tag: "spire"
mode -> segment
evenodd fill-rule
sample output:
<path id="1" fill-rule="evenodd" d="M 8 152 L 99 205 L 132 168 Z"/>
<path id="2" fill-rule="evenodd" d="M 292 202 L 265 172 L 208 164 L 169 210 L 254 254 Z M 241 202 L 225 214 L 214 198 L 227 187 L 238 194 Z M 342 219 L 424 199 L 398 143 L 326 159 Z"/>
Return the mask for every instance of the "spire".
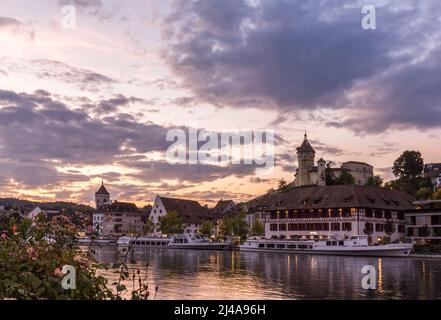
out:
<path id="1" fill-rule="evenodd" d="M 103 182 L 102 180 L 102 184 L 98 191 L 97 190 L 96 194 L 106 195 L 110 195 L 110 194 L 105 187 Z"/>
<path id="2" fill-rule="evenodd" d="M 304 140 L 301 146 L 297 148 L 297 152 L 315 153 L 315 151 L 312 147 L 307 139 L 307 134 L 305 130 Z"/>

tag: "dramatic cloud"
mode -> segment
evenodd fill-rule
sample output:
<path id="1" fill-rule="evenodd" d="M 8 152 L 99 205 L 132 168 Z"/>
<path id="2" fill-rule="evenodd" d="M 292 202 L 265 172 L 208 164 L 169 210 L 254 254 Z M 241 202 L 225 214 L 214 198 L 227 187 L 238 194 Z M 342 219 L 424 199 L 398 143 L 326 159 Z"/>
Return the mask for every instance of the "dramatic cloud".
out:
<path id="1" fill-rule="evenodd" d="M 256 165 L 230 165 L 226 166 L 206 165 L 169 164 L 164 160 L 152 160 L 143 155 L 152 152 L 164 153 L 171 143 L 166 140 L 167 131 L 172 128 L 149 123 L 141 123 L 130 115 L 117 113 L 113 116 L 94 118 L 81 109 L 72 110 L 64 103 L 57 100 L 47 91 L 39 90 L 31 94 L 0 90 L 0 159 L 3 163 L 0 172 L 0 177 L 9 177 L 29 185 L 39 184 L 43 185 L 65 179 L 79 177 L 81 182 L 85 177 L 74 170 L 62 175 L 56 170 L 56 166 L 113 165 L 137 171 L 137 174 L 128 174 L 124 177 L 151 182 L 159 182 L 163 180 L 173 180 L 191 182 L 201 182 L 212 181 L 230 176 L 241 177 L 254 174 Z M 96 103 L 95 109 L 108 105 L 113 106 L 130 103 L 133 99 L 138 102 L 138 98 L 127 98 L 122 95 Z M 125 178 L 119 174 L 114 175 L 105 173 L 106 179 L 116 181 Z"/>
<path id="2" fill-rule="evenodd" d="M 193 92 L 198 99 L 236 107 L 252 107 L 273 108 L 281 112 L 318 109 L 323 107 L 350 112 L 353 116 L 337 122 L 329 122 L 330 126 L 347 127 L 356 131 L 375 132 L 384 130 L 394 125 L 401 125 L 423 127 L 441 125 L 440 94 L 436 87 L 440 83 L 439 36 L 439 19 L 441 8 L 437 1 L 418 2 L 350 1 L 252 1 L 240 0 L 218 1 L 195 1 L 176 1 L 174 10 L 164 21 L 163 38 L 166 43 L 164 51 L 166 60 L 173 70 Z M 377 29 L 368 31 L 361 28 L 361 7 L 366 4 L 377 5 Z"/>
<path id="3" fill-rule="evenodd" d="M 107 76 L 88 70 L 71 66 L 65 63 L 52 60 L 42 59 L 32 61 L 32 65 L 35 75 L 43 79 L 53 79 L 77 86 L 80 90 L 97 91 L 102 87 L 108 87 L 116 82 L 115 80 Z"/>

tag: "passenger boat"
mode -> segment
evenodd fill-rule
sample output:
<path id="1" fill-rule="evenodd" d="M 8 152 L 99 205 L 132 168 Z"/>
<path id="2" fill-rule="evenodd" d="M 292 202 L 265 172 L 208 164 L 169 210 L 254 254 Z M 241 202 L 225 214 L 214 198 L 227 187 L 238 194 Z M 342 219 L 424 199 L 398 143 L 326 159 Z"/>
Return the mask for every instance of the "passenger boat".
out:
<path id="1" fill-rule="evenodd" d="M 228 242 L 216 242 L 212 241 L 208 238 L 201 235 L 197 235 L 193 237 L 186 234 L 179 234 L 181 235 L 176 235 L 172 237 L 168 245 L 170 248 L 177 249 L 186 249 L 209 250 L 230 250 L 233 248 L 233 244 Z"/>
<path id="2" fill-rule="evenodd" d="M 403 257 L 408 256 L 411 252 L 414 245 L 410 243 L 378 245 L 369 245 L 367 237 L 363 235 L 357 235 L 342 240 L 332 237 L 326 240 L 306 240 L 302 241 L 288 240 L 272 240 L 256 237 L 247 239 L 239 248 L 242 251 L 282 252 L 333 255 L 362 256 L 389 257 Z"/>
<path id="3" fill-rule="evenodd" d="M 143 236 L 139 237 L 135 237 L 123 236 L 118 239 L 117 244 L 118 250 L 121 252 L 126 252 L 129 246 L 135 249 L 149 247 L 156 247 L 167 248 L 171 238 L 163 237 L 145 237 Z"/>
<path id="4" fill-rule="evenodd" d="M 187 249 L 210 250 L 230 250 L 234 247 L 230 242 L 215 242 L 201 235 L 192 236 L 185 234 L 179 234 L 170 238 L 168 237 L 129 237 L 125 236 L 118 239 L 117 244 L 119 252 L 126 252 L 129 246 L 135 249 L 151 247 L 178 249 Z"/>

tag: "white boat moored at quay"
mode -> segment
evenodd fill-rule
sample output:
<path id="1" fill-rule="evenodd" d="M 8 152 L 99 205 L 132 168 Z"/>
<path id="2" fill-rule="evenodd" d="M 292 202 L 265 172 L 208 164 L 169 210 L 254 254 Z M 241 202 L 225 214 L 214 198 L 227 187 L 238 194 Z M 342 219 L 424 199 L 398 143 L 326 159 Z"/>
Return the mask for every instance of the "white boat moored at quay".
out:
<path id="1" fill-rule="evenodd" d="M 168 246 L 174 249 L 185 249 L 208 250 L 230 250 L 233 248 L 233 244 L 226 242 L 218 242 L 212 241 L 208 238 L 201 235 L 197 235 L 193 237 L 186 234 L 180 234 L 172 237 Z"/>
<path id="2" fill-rule="evenodd" d="M 306 240 L 302 241 L 288 240 L 273 240 L 255 237 L 247 239 L 244 244 L 239 246 L 241 251 L 281 252 L 294 253 L 321 254 L 328 255 L 363 256 L 388 257 L 404 257 L 409 255 L 414 245 L 409 243 L 378 245 L 372 246 L 368 244 L 368 240 L 366 236 L 362 235 L 351 236 L 347 239 L 340 240 L 332 237 L 326 240 Z"/>
<path id="3" fill-rule="evenodd" d="M 151 247 L 155 247 L 177 249 L 185 249 L 208 250 L 230 250 L 234 247 L 230 242 L 215 242 L 210 240 L 210 239 L 200 235 L 192 236 L 185 234 L 179 234 L 170 238 L 160 237 L 130 237 L 126 236 L 119 238 L 117 242 L 118 250 L 121 252 L 126 252 L 129 246 L 135 249 Z"/>

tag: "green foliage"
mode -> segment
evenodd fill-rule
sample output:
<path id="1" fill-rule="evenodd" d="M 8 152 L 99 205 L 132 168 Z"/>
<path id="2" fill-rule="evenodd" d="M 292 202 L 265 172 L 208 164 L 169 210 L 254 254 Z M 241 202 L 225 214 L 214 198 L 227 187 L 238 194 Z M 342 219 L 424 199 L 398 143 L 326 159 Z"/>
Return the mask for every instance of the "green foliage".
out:
<path id="1" fill-rule="evenodd" d="M 434 200 L 441 200 L 441 190 L 440 190 L 436 192 L 435 192 L 431 195 L 431 199 Z"/>
<path id="2" fill-rule="evenodd" d="M 278 188 L 279 190 L 284 188 L 287 187 L 288 184 L 287 183 L 284 178 L 283 178 L 279 180 L 278 183 Z"/>
<path id="3" fill-rule="evenodd" d="M 414 178 L 410 177 L 401 177 L 394 181 L 388 182 L 384 187 L 392 189 L 400 190 L 414 197 L 417 197 L 417 193 L 419 189 L 426 188 L 430 188 L 432 191 L 432 185 L 429 178 L 422 177 L 418 177 Z"/>
<path id="4" fill-rule="evenodd" d="M 149 218 L 148 218 L 145 225 L 143 229 L 144 234 L 149 234 L 153 232 L 154 230 L 154 222 Z"/>
<path id="5" fill-rule="evenodd" d="M 97 274 L 98 269 L 104 268 L 94 261 L 86 254 L 81 251 L 75 246 L 77 229 L 66 217 L 58 216 L 47 222 L 42 216 L 32 223 L 26 219 L 18 221 L 12 218 L 9 223 L 8 229 L 3 231 L 0 240 L 0 300 L 5 299 L 90 299 L 94 300 L 109 299 L 113 297 L 112 291 L 107 288 L 107 280 Z M 64 265 L 71 265 L 75 267 L 76 273 L 76 289 L 64 290 L 61 285 L 61 281 L 64 275 L 61 271 Z"/>
<path id="6" fill-rule="evenodd" d="M 400 177 L 404 177 L 415 178 L 421 175 L 423 171 L 424 167 L 424 162 L 420 152 L 416 151 L 405 151 L 399 158 L 395 160 L 393 167 L 393 172 L 395 176 Z"/>
<path id="7" fill-rule="evenodd" d="M 246 238 L 246 237 L 248 233 L 248 226 L 245 220 L 245 212 L 241 212 L 236 215 L 227 217 L 226 216 L 223 220 L 222 227 L 221 225 L 220 231 L 221 237 L 230 236 L 239 236 L 242 238 Z"/>
<path id="8" fill-rule="evenodd" d="M 213 223 L 210 221 L 206 220 L 205 222 L 204 220 L 199 230 L 199 234 L 204 235 L 211 235 L 212 233 L 213 227 Z"/>
<path id="9" fill-rule="evenodd" d="M 339 177 L 335 180 L 335 184 L 338 185 L 350 185 L 355 184 L 355 178 L 350 174 L 348 170 L 343 169 Z"/>
<path id="10" fill-rule="evenodd" d="M 183 221 L 179 214 L 175 211 L 171 211 L 173 212 L 166 213 L 168 214 L 160 218 L 160 229 L 163 234 L 171 235 L 172 234 L 178 234 L 183 233 L 184 230 Z"/>
<path id="11" fill-rule="evenodd" d="M 422 200 L 428 199 L 432 194 L 433 193 L 433 189 L 430 187 L 423 187 L 419 189 L 418 189 L 415 196 L 416 196 L 417 199 Z"/>
<path id="12" fill-rule="evenodd" d="M 325 175 L 326 185 L 335 185 L 335 181 L 336 179 L 334 174 L 333 173 L 331 166 L 332 163 L 330 162 L 329 161 L 326 165 L 325 171 Z"/>
<path id="13" fill-rule="evenodd" d="M 367 186 L 373 186 L 380 187 L 382 186 L 384 181 L 379 175 L 376 175 L 372 177 L 369 177 L 366 183 Z"/>
<path id="14" fill-rule="evenodd" d="M 261 221 L 257 219 L 254 219 L 251 228 L 251 235 L 254 236 L 263 236 L 265 232 L 264 226 L 263 223 L 259 222 Z"/>

